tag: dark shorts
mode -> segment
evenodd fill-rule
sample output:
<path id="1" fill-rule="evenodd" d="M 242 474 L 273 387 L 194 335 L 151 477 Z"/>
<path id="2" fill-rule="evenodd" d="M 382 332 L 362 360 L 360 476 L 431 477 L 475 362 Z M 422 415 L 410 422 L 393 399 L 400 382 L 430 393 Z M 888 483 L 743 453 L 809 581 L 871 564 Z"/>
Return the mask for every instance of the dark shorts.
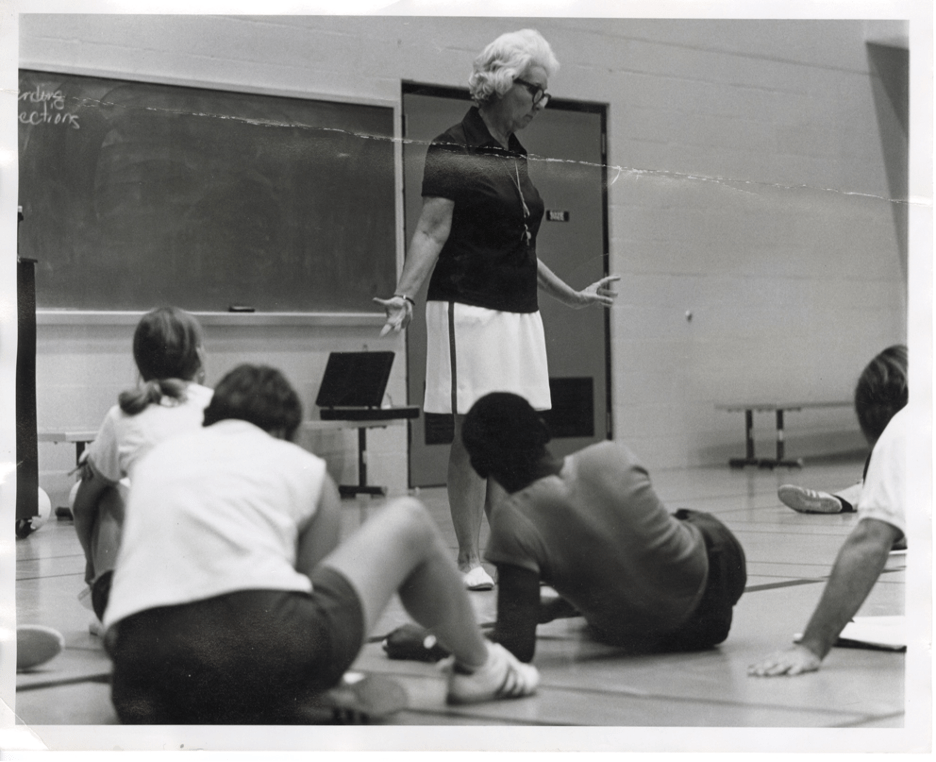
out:
<path id="1" fill-rule="evenodd" d="M 709 573 L 703 596 L 689 620 L 676 631 L 665 635 L 661 644 L 665 650 L 688 651 L 706 649 L 723 642 L 728 636 L 732 620 L 733 608 L 743 593 L 747 580 L 745 555 L 742 547 L 731 531 L 720 521 L 710 514 L 681 508 L 675 515 L 678 519 L 696 526 L 704 538 L 709 562 Z"/>
<path id="2" fill-rule="evenodd" d="M 732 621 L 733 607 L 743 593 L 747 581 L 745 556 L 742 546 L 726 526 L 711 514 L 681 508 L 674 516 L 680 520 L 695 525 L 705 541 L 709 569 L 703 594 L 689 618 L 676 630 L 667 632 L 653 631 L 636 632 L 626 625 L 621 631 L 603 630 L 589 624 L 589 629 L 595 640 L 626 649 L 633 653 L 647 653 L 703 650 L 721 643 L 727 638 Z"/>
<path id="3" fill-rule="evenodd" d="M 354 589 L 343 575 L 327 567 L 320 567 L 312 574 L 313 594 L 273 590 L 243 590 L 183 605 L 149 609 L 126 618 L 109 629 L 104 644 L 114 663 L 111 698 L 121 722 L 135 724 L 288 724 L 302 721 L 301 706 L 314 695 L 336 684 L 357 656 L 365 638 L 362 606 Z"/>

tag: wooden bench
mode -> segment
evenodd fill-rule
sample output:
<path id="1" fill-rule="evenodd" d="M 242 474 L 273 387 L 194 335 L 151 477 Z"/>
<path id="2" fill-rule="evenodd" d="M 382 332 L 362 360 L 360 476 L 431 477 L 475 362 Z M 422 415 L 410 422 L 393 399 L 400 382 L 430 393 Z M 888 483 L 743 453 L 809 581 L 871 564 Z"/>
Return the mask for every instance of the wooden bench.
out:
<path id="1" fill-rule="evenodd" d="M 762 468 L 773 468 L 777 466 L 802 467 L 803 463 L 802 458 L 792 459 L 785 458 L 784 425 L 784 412 L 789 411 L 798 411 L 815 408 L 852 407 L 853 401 L 827 401 L 824 402 L 760 403 L 715 404 L 716 409 L 732 412 L 741 411 L 745 412 L 745 434 L 746 452 L 745 457 L 729 459 L 729 465 L 733 468 L 739 468 L 749 465 L 755 465 Z M 776 458 L 755 458 L 753 430 L 753 413 L 755 412 L 775 412 L 776 428 Z"/>

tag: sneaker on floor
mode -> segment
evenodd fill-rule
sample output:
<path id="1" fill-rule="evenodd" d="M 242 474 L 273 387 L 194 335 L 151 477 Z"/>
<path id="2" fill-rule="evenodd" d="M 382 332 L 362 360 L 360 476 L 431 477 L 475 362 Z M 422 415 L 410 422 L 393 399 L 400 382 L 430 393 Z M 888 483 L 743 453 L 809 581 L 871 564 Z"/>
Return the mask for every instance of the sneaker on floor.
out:
<path id="1" fill-rule="evenodd" d="M 95 615 L 89 622 L 89 633 L 94 636 L 103 637 L 104 633 L 104 628 L 102 623 Z"/>
<path id="2" fill-rule="evenodd" d="M 539 684 L 539 672 L 531 665 L 522 663 L 500 644 L 487 643 L 489 655 L 487 663 L 470 673 L 455 663 L 452 657 L 448 661 L 449 676 L 448 680 L 447 701 L 451 704 L 469 704 L 511 698 L 519 698 L 533 694 Z"/>
<path id="3" fill-rule="evenodd" d="M 56 656 L 63 650 L 65 643 L 63 635 L 52 628 L 39 625 L 21 625 L 16 628 L 17 642 L 17 671 L 32 669 L 50 660 Z"/>
<path id="4" fill-rule="evenodd" d="M 830 493 L 808 489 L 795 485 L 781 485 L 778 490 L 778 497 L 785 505 L 800 513 L 816 513 L 827 514 L 840 513 L 844 510 L 840 500 Z"/>
<path id="5" fill-rule="evenodd" d="M 472 569 L 463 575 L 464 582 L 467 589 L 471 591 L 481 591 L 492 590 L 494 587 L 494 581 L 488 573 L 480 565 Z"/>

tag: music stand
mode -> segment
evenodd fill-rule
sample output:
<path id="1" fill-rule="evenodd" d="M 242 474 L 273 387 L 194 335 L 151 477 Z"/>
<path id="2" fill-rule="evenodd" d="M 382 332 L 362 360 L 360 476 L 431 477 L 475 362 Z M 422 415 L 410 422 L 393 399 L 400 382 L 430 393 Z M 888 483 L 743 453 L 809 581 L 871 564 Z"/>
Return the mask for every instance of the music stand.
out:
<path id="1" fill-rule="evenodd" d="M 420 408 L 413 406 L 386 408 L 381 406 L 395 356 L 393 351 L 373 352 L 332 352 L 329 356 L 315 404 L 320 408 L 321 420 L 342 420 L 356 423 L 358 430 L 358 485 L 338 485 L 341 496 L 363 494 L 386 496 L 386 487 L 367 484 L 366 460 L 366 428 L 379 427 L 392 420 L 417 418 Z"/>

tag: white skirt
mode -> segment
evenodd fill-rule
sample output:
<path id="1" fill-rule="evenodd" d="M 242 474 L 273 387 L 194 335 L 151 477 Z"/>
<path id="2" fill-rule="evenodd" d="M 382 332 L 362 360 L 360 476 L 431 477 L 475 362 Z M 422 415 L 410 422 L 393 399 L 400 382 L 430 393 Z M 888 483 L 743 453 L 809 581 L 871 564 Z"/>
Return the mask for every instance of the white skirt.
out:
<path id="1" fill-rule="evenodd" d="M 426 388 L 424 407 L 425 413 L 452 413 L 454 407 L 457 414 L 466 414 L 477 399 L 493 391 L 511 392 L 524 397 L 536 410 L 548 410 L 551 406 L 545 337 L 540 313 L 514 313 L 451 302 L 428 301 L 426 305 L 427 339 Z M 454 338 L 454 348 L 449 338 Z"/>

